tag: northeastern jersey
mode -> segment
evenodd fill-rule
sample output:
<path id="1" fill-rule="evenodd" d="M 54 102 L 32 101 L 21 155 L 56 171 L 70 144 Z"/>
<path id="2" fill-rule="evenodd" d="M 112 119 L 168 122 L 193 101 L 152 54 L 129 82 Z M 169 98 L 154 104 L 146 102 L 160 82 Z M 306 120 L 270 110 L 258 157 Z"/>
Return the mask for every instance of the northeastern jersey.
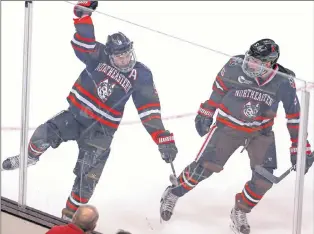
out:
<path id="1" fill-rule="evenodd" d="M 71 42 L 73 48 L 76 55 L 86 66 L 73 86 L 71 91 L 67 99 L 70 105 L 70 111 L 75 114 L 77 120 L 85 126 L 89 126 L 96 121 L 102 125 L 113 129 L 117 129 L 122 119 L 125 106 L 131 96 L 137 109 L 139 116 L 147 131 L 153 136 L 154 132 L 165 130 L 161 120 L 160 105 L 159 97 L 155 88 L 151 71 L 139 61 L 130 72 L 124 73 L 119 71 L 111 65 L 109 57 L 104 50 L 104 45 L 95 40 L 94 27 L 90 15 L 79 19 L 74 19 L 74 23 L 76 31 Z"/>
<path id="2" fill-rule="evenodd" d="M 276 115 L 279 103 L 282 102 L 286 115 L 288 128 L 292 141 L 296 141 L 298 132 L 300 110 L 300 106 L 293 77 L 295 76 L 293 72 L 285 68 L 279 64 L 276 64 L 270 76 L 266 79 L 253 79 L 248 77 L 243 71 L 241 65 L 245 55 L 241 55 L 231 58 L 218 74 L 212 86 L 213 91 L 207 103 L 211 111 L 217 111 L 216 121 L 235 129 L 249 133 L 253 133 L 257 131 L 268 131 L 272 129 Z"/>

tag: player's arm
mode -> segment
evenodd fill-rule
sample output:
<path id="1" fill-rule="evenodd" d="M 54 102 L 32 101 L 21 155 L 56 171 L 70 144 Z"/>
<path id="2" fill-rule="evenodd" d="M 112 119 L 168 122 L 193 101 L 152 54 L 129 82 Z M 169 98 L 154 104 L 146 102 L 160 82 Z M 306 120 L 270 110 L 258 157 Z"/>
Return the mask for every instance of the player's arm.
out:
<path id="1" fill-rule="evenodd" d="M 210 96 L 208 100 L 206 100 L 202 105 L 201 103 L 201 108 L 204 107 L 210 114 L 210 116 L 213 116 L 216 110 L 220 105 L 221 101 L 226 93 L 228 92 L 229 88 L 225 78 L 226 67 L 227 65 L 222 68 L 222 69 L 217 75 L 214 82 L 213 82 L 211 95 Z"/>
<path id="2" fill-rule="evenodd" d="M 95 39 L 95 35 L 93 22 L 91 17 L 92 11 L 96 9 L 98 5 L 98 1 L 79 1 L 77 5 L 74 8 L 74 13 L 77 18 L 73 19 L 74 21 L 75 31 L 72 41 L 71 39 L 71 44 L 77 58 L 81 60 L 84 64 L 88 65 L 91 59 L 91 58 L 95 58 L 95 54 L 97 54 L 97 50 L 98 44 Z"/>
<path id="3" fill-rule="evenodd" d="M 135 80 L 135 85 L 134 90 L 132 94 L 132 98 L 142 123 L 146 130 L 150 135 L 155 143 L 159 146 L 159 150 L 162 154 L 162 158 L 167 162 L 173 161 L 177 153 L 177 149 L 175 143 L 173 135 L 170 131 L 166 130 L 163 124 L 161 117 L 161 107 L 159 97 L 153 81 L 152 72 L 148 69 L 141 69 L 136 81 Z"/>
<path id="4" fill-rule="evenodd" d="M 141 71 L 141 77 L 137 78 L 134 91 L 132 94 L 133 101 L 137 109 L 140 118 L 143 125 L 147 131 L 151 136 L 156 143 L 157 139 L 158 133 L 166 131 L 161 118 L 161 109 L 159 97 L 153 81 L 152 74 L 149 70 L 145 71 Z"/>
<path id="5" fill-rule="evenodd" d="M 201 103 L 195 120 L 195 127 L 199 135 L 203 136 L 208 133 L 210 127 L 213 121 L 213 117 L 217 108 L 220 107 L 221 101 L 230 88 L 230 82 L 228 82 L 228 78 L 230 75 L 233 66 L 235 66 L 235 58 L 231 58 L 228 62 L 220 71 L 217 75 L 213 83 L 212 87 L 212 91 L 209 98 L 205 101 Z"/>
<path id="6" fill-rule="evenodd" d="M 286 116 L 287 122 L 287 128 L 289 132 L 291 141 L 293 143 L 297 143 L 298 139 L 299 126 L 300 122 L 300 105 L 295 86 L 295 84 L 292 76 L 290 79 L 289 77 L 289 83 L 287 79 L 281 86 L 280 85 L 279 92 L 281 101 L 282 101 Z"/>
<path id="7" fill-rule="evenodd" d="M 289 82 L 285 82 L 280 88 L 281 99 L 283 106 L 285 110 L 287 122 L 287 127 L 290 135 L 291 143 L 290 151 L 291 157 L 291 161 L 293 165 L 296 164 L 296 160 L 298 144 L 299 129 L 300 119 L 300 105 L 295 86 L 293 78 L 289 78 Z M 311 147 L 307 139 L 306 145 L 306 149 L 307 161 L 306 172 L 312 164 L 314 160 L 314 156 L 311 151 Z"/>
<path id="8" fill-rule="evenodd" d="M 216 110 L 216 109 L 220 107 L 220 104 L 222 99 L 232 86 L 233 78 L 235 76 L 234 72 L 234 68 L 237 66 L 241 65 L 242 59 L 244 59 L 240 56 L 234 56 L 229 60 L 217 74 L 212 86 L 212 91 L 210 96 L 208 100 L 206 100 L 204 104 L 213 115 Z"/>

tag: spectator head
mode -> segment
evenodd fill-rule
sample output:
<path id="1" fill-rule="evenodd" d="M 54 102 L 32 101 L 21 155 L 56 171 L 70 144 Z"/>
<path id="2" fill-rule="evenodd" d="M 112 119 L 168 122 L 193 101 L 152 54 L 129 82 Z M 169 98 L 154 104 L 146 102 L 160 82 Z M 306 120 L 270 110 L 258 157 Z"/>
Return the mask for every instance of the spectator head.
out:
<path id="1" fill-rule="evenodd" d="M 117 230 L 119 231 L 115 234 L 132 234 L 130 232 L 123 230 Z"/>
<path id="2" fill-rule="evenodd" d="M 74 224 L 80 228 L 85 232 L 90 232 L 94 230 L 97 224 L 98 218 L 99 218 L 99 214 L 97 210 L 94 206 L 88 205 L 83 205 L 78 208 L 73 217 L 72 222 Z"/>

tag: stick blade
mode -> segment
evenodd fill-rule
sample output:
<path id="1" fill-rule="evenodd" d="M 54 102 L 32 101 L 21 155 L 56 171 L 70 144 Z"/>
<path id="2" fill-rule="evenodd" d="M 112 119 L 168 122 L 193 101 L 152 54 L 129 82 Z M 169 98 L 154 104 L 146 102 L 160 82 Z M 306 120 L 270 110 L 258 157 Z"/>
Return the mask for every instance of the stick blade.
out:
<path id="1" fill-rule="evenodd" d="M 177 184 L 179 184 L 177 179 L 175 175 L 171 174 L 169 177 L 169 179 L 172 185 L 177 186 L 179 185 Z"/>

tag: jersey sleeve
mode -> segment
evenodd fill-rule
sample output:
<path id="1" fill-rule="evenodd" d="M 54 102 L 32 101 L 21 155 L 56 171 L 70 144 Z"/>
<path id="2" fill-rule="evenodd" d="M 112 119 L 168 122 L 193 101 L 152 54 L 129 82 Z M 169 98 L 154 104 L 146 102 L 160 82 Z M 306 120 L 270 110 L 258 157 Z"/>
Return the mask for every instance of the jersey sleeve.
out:
<path id="1" fill-rule="evenodd" d="M 298 140 L 298 135 L 300 120 L 300 105 L 296 90 L 295 85 L 293 78 L 294 77 L 290 77 L 288 83 L 288 79 L 280 88 L 281 100 L 283 104 L 283 107 L 285 111 L 287 122 L 287 126 L 290 136 L 292 142 L 296 143 Z"/>
<path id="2" fill-rule="evenodd" d="M 83 16 L 82 18 L 78 18 L 74 19 L 74 24 L 76 31 L 74 34 L 72 41 L 71 39 L 71 44 L 76 56 L 80 60 L 85 64 L 88 65 L 90 61 L 94 57 L 93 55 L 98 52 L 97 51 L 97 44 L 95 38 L 94 27 L 92 19 L 90 16 Z"/>
<path id="3" fill-rule="evenodd" d="M 212 91 L 209 98 L 205 103 L 206 105 L 206 109 L 207 109 L 212 112 L 216 112 L 215 111 L 220 105 L 221 101 L 226 93 L 228 92 L 231 87 L 230 77 L 233 77 L 232 73 L 233 67 L 237 66 L 238 61 L 239 57 L 233 57 L 226 63 L 217 75 L 213 83 L 212 87 Z"/>
<path id="4" fill-rule="evenodd" d="M 156 88 L 154 84 L 153 77 L 151 71 L 147 69 L 141 70 L 137 79 L 136 83 L 132 97 L 134 103 L 137 109 L 138 114 L 144 127 L 151 136 L 156 143 L 157 135 L 165 130 L 164 126 L 161 119 L 161 107 L 159 97 Z"/>

